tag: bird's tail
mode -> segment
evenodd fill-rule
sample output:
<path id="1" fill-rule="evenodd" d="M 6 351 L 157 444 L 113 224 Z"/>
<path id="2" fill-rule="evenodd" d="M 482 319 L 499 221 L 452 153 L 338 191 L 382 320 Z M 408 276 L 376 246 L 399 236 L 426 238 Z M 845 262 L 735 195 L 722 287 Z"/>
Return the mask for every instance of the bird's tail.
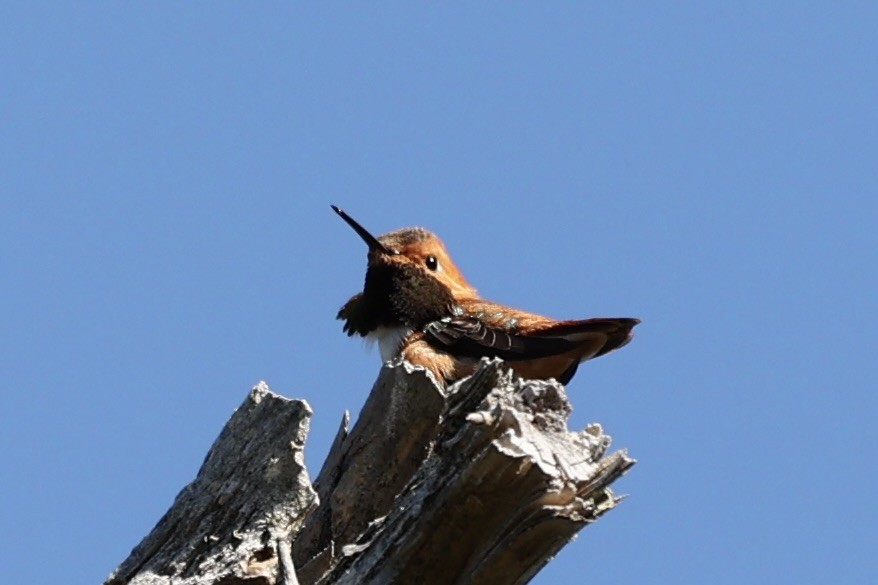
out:
<path id="1" fill-rule="evenodd" d="M 562 321 L 542 331 L 540 336 L 560 337 L 578 345 L 584 346 L 582 361 L 595 358 L 620 348 L 627 344 L 633 338 L 633 329 L 641 320 L 634 318 L 590 318 L 592 319 Z"/>

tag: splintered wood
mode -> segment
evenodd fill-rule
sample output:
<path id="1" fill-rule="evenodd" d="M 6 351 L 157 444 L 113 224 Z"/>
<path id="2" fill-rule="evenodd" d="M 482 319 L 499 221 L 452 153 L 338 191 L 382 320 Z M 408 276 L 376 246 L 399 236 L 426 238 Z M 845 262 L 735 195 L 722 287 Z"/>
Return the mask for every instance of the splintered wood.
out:
<path id="1" fill-rule="evenodd" d="M 222 585 L 461 584 L 520 584 L 528 582 L 577 532 L 621 501 L 608 487 L 635 462 L 622 451 L 604 456 L 611 440 L 596 423 L 577 433 L 566 430 L 570 407 L 563 386 L 554 382 L 521 380 L 507 373 L 501 361 L 484 361 L 474 375 L 443 391 L 426 371 L 401 361 L 385 366 L 352 429 L 347 412 L 313 489 L 302 459 L 311 413 L 307 403 L 279 397 L 262 384 L 255 388 L 219 435 L 195 481 L 184 489 L 155 528 L 107 580 L 106 584 Z"/>

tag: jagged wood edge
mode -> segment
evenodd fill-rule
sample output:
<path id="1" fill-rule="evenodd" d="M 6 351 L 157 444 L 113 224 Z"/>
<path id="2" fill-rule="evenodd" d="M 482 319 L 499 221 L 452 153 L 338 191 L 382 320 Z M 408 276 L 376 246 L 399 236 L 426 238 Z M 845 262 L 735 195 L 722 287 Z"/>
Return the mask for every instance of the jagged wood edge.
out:
<path id="1" fill-rule="evenodd" d="M 312 411 L 306 401 L 287 399 L 272 392 L 265 383 L 259 383 L 249 394 L 227 423 L 209 451 L 195 480 L 180 492 L 169 510 L 130 555 L 105 581 L 105 585 L 135 584 L 139 585 L 200 583 L 295 583 L 295 574 L 290 575 L 291 557 L 287 544 L 317 501 L 305 468 L 303 451 L 309 428 Z"/>
<path id="2" fill-rule="evenodd" d="M 383 369 L 353 430 L 349 431 L 347 412 L 316 486 L 325 496 L 319 509 L 307 516 L 316 501 L 301 459 L 310 413 L 307 403 L 281 398 L 260 384 L 228 423 L 208 455 L 196 481 L 183 490 L 167 514 L 106 583 L 296 584 L 294 565 L 306 564 L 298 578 L 304 583 L 364 583 L 375 582 L 466 583 L 476 582 L 525 583 L 586 524 L 619 503 L 607 486 L 634 463 L 623 451 L 601 459 L 610 441 L 596 424 L 577 434 L 565 430 L 570 408 L 562 387 L 551 382 L 523 382 L 501 375 L 502 361 L 483 365 L 473 377 L 445 393 L 427 373 L 402 362 Z M 293 458 L 287 452 L 267 460 L 293 459 L 297 480 L 283 485 L 280 493 L 262 480 L 237 491 L 228 487 L 241 484 L 227 468 L 237 466 L 242 454 L 221 445 L 238 432 L 278 426 L 293 430 Z M 465 504 L 473 486 L 468 483 L 474 477 L 482 484 L 492 479 L 510 507 L 489 496 L 481 505 L 500 526 L 469 515 L 471 542 L 453 558 L 437 519 L 448 520 L 444 507 Z M 207 491 L 219 502 L 232 496 L 262 502 L 239 530 L 229 530 L 233 517 L 215 531 L 216 513 L 198 494 Z M 257 414 L 259 403 L 295 405 L 300 412 L 279 426 L 272 408 Z M 306 563 L 291 553 L 286 541 L 295 535 L 293 546 Z M 257 493 L 267 486 L 272 495 L 266 499 Z M 217 478 L 225 478 L 226 489 L 217 489 Z M 218 452 L 230 452 L 232 459 L 218 458 Z M 284 510 L 265 515 L 266 509 Z"/>
<path id="3" fill-rule="evenodd" d="M 602 459 L 610 440 L 596 424 L 579 433 L 570 433 L 565 426 L 571 408 L 562 387 L 554 382 L 520 381 L 506 374 L 501 361 L 485 362 L 473 377 L 451 389 L 440 413 L 433 408 L 420 425 L 435 424 L 435 433 L 420 429 L 422 460 L 408 462 L 409 469 L 416 469 L 390 507 L 387 492 L 382 495 L 384 508 L 366 502 L 365 507 L 374 511 L 365 531 L 352 541 L 352 531 L 333 537 L 331 528 L 324 531 L 323 536 L 330 539 L 316 559 L 299 572 L 304 582 L 321 584 L 410 582 L 425 583 L 525 583 L 584 526 L 619 503 L 608 486 L 635 463 L 622 451 Z M 419 369 L 398 362 L 384 369 L 373 392 L 380 388 L 384 402 L 393 401 L 395 394 L 404 391 L 413 405 L 430 392 L 431 377 L 422 373 L 417 392 L 406 392 L 405 384 Z M 446 506 L 457 507 L 471 495 L 475 484 L 504 497 L 489 496 L 483 503 L 490 517 L 463 519 L 468 541 L 442 531 L 450 517 Z M 348 460 L 330 455 L 330 460 L 343 461 L 361 470 L 377 463 L 368 458 Z M 346 514 L 324 498 L 327 516 Z M 367 489 L 356 494 L 360 505 L 374 495 Z M 346 474 L 344 462 L 330 474 L 337 480 Z M 387 435 L 365 433 L 371 441 L 383 442 Z M 379 453 L 393 445 L 381 444 L 376 449 Z M 491 525 L 490 518 L 501 518 L 500 525 Z M 432 396 L 444 395 L 437 385 Z M 403 380 L 390 376 L 405 373 Z"/>

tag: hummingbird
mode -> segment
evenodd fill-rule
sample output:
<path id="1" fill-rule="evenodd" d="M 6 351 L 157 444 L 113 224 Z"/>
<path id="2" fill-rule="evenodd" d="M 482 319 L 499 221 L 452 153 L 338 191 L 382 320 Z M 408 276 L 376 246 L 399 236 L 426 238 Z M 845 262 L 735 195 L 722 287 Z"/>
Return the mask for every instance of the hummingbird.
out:
<path id="1" fill-rule="evenodd" d="M 606 354 L 627 344 L 632 339 L 632 330 L 640 321 L 634 318 L 594 318 L 579 320 L 557 320 L 483 299 L 453 262 L 442 240 L 433 233 L 421 227 L 403 228 L 375 237 L 339 207 L 332 205 L 332 209 L 368 244 L 367 267 L 363 291 L 356 294 L 338 311 L 337 318 L 344 321 L 343 331 L 349 336 L 357 335 L 378 343 L 383 363 L 397 357 L 428 369 L 442 385 L 447 385 L 473 373 L 481 357 L 500 357 L 519 377 L 531 379 L 554 379 L 565 385 L 570 382 L 581 362 Z"/>

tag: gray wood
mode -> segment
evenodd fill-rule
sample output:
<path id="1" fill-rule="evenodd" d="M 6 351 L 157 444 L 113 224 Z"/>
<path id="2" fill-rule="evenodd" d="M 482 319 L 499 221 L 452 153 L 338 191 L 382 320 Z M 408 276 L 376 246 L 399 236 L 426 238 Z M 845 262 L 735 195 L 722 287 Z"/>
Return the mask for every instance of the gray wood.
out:
<path id="1" fill-rule="evenodd" d="M 195 480 L 179 493 L 170 509 L 131 554 L 106 580 L 106 585 L 133 584 L 139 585 L 265 583 L 277 583 L 277 544 L 290 539 L 317 501 L 305 468 L 303 451 L 312 412 L 307 402 L 284 398 L 272 392 L 265 383 L 260 383 L 250 393 L 228 422 L 211 448 Z"/>
<path id="2" fill-rule="evenodd" d="M 107 584 L 140 583 L 233 585 L 238 583 L 323 585 L 408 583 L 431 584 L 526 584 L 580 530 L 620 502 L 608 486 L 635 463 L 622 451 L 605 456 L 611 440 L 596 423 L 577 433 L 566 429 L 571 408 L 563 386 L 554 382 L 518 380 L 506 372 L 501 361 L 484 362 L 472 377 L 444 390 L 425 371 L 400 361 L 384 366 L 353 428 L 347 412 L 312 490 L 301 458 L 310 412 L 306 403 L 277 397 L 263 384 L 255 389 L 223 430 L 195 481 L 183 490 L 166 516 L 108 580 Z"/>

